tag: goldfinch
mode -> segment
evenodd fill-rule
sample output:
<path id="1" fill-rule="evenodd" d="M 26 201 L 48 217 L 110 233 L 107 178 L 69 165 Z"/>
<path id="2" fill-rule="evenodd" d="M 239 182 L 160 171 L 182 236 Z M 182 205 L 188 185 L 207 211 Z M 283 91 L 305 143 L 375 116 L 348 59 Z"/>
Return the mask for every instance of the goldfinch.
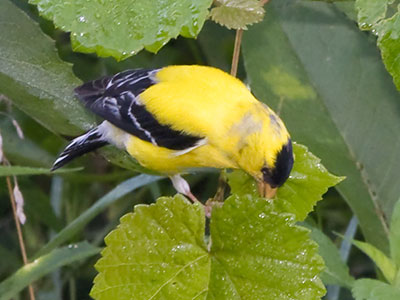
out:
<path id="1" fill-rule="evenodd" d="M 169 66 L 164 68 L 149 70 L 141 69 L 125 71 L 83 84 L 75 89 L 76 96 L 85 104 L 87 108 L 104 119 L 100 125 L 73 140 L 58 157 L 53 166 L 52 170 L 59 168 L 75 158 L 107 144 L 112 144 L 125 150 L 143 166 L 169 176 L 176 190 L 194 200 L 188 184 L 179 174 L 203 167 L 242 169 L 255 178 L 261 188 L 263 196 L 273 197 L 277 187 L 281 186 L 288 178 L 293 165 L 292 143 L 288 132 L 280 118 L 266 105 L 258 101 L 240 80 L 218 69 L 212 67 L 192 65 L 193 66 Z"/>

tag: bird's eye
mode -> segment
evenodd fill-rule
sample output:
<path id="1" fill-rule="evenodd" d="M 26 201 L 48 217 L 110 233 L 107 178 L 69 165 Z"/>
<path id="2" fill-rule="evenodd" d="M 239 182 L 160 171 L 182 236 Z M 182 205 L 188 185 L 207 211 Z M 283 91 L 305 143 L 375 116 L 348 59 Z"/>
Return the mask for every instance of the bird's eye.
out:
<path id="1" fill-rule="evenodd" d="M 271 171 L 267 168 L 265 167 L 261 169 L 261 171 L 263 175 L 263 179 L 265 182 L 269 182 L 271 178 Z"/>
<path id="2" fill-rule="evenodd" d="M 261 169 L 261 172 L 265 175 L 269 175 L 269 173 L 270 173 L 268 168 L 265 167 Z"/>

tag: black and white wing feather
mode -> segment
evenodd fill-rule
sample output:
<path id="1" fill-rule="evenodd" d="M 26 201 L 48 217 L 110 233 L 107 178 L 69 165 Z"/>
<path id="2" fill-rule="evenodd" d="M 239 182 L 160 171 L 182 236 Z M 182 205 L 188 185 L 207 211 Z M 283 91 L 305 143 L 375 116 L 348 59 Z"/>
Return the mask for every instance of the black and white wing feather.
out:
<path id="1" fill-rule="evenodd" d="M 204 138 L 191 135 L 173 129 L 167 124 L 160 124 L 156 118 L 152 115 L 140 101 L 138 95 L 151 86 L 157 83 L 154 77 L 158 70 L 150 70 L 140 69 L 138 70 L 128 70 L 117 74 L 113 76 L 107 76 L 100 79 L 86 83 L 75 89 L 76 96 L 85 103 L 86 107 L 95 113 L 119 128 L 143 140 L 150 142 L 154 145 L 180 151 L 192 148 L 199 144 Z"/>

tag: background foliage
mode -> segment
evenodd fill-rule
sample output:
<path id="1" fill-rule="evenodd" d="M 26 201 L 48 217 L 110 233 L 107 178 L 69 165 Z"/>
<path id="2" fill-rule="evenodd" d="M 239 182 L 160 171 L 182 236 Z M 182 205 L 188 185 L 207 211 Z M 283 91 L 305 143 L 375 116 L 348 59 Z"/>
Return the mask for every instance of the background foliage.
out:
<path id="1" fill-rule="evenodd" d="M 149 68 L 175 64 L 206 64 L 229 71 L 235 36 L 233 29 L 248 28 L 244 31 L 238 76 L 250 86 L 255 96 L 279 113 L 296 141 L 306 145 L 332 173 L 347 177 L 334 189 L 330 189 L 302 225 L 311 229 L 311 237 L 317 242 L 326 266 L 321 278 L 327 288 L 326 299 L 397 299 L 399 294 L 400 270 L 399 256 L 400 180 L 397 175 L 400 164 L 400 98 L 397 90 L 400 86 L 400 42 L 399 1 L 389 0 L 322 1 L 286 0 L 257 1 L 253 0 L 208 1 L 161 1 L 136 1 L 134 7 L 120 0 L 116 6 L 113 1 L 42 1 L 2 0 L 0 4 L 0 131 L 3 151 L 13 167 L 0 167 L 0 255 L 5 258 L 0 265 L 0 299 L 7 299 L 34 281 L 37 299 L 87 299 L 96 272 L 93 267 L 106 234 L 116 227 L 121 216 L 131 211 L 134 203 L 151 204 L 160 196 L 172 196 L 174 192 L 169 182 L 160 177 L 145 175 L 132 176 L 139 171 L 146 171 L 123 153 L 110 147 L 74 162 L 73 167 L 84 166 L 84 170 L 71 169 L 49 177 L 48 169 L 67 140 L 92 127 L 97 120 L 73 98 L 73 88 L 85 81 L 130 68 Z M 326 188 L 339 180 L 323 182 L 324 175 L 302 177 L 304 170 L 319 170 L 321 164 L 315 157 L 308 167 L 300 157 L 307 151 L 298 145 L 298 163 L 289 182 L 278 192 L 282 199 L 296 199 L 296 206 L 282 200 L 265 210 L 296 213 L 296 221 L 303 220 Z M 241 218 L 239 210 L 228 211 L 235 205 L 244 205 L 244 210 L 261 209 L 251 181 L 238 172 L 229 175 L 233 195 L 222 208 L 218 209 L 210 227 L 211 235 L 224 232 L 224 214 L 232 217 L 233 226 Z M 19 186 L 24 196 L 27 221 L 23 229 L 30 265 L 22 266 L 5 179 L 6 175 L 18 175 Z M 224 261 L 217 236 L 210 255 L 202 237 L 210 232 L 198 232 L 197 243 L 205 255 L 201 272 L 211 272 L 210 291 L 215 283 L 222 287 L 224 266 L 218 265 L 214 260 Z M 205 201 L 215 193 L 219 174 L 210 171 L 188 176 L 194 194 Z M 101 270 L 111 249 L 109 241 L 127 220 L 139 214 L 137 210 L 121 219 L 121 226 L 106 239 L 107 247 L 96 267 Z M 195 221 L 202 222 L 201 209 L 190 206 Z M 156 205 L 171 205 L 172 198 L 161 198 Z M 97 285 L 105 274 L 98 276 L 91 296 L 98 292 Z M 177 195 L 175 202 L 184 207 L 189 205 Z M 145 206 L 138 211 L 155 210 L 157 206 Z M 317 288 L 314 298 L 320 298 L 324 290 Z M 261 282 L 264 275 L 259 278 L 260 295 L 265 295 Z M 306 231 L 289 218 L 296 230 Z M 252 195 L 252 201 L 237 200 Z M 214 292 L 209 297 L 225 299 Z M 244 267 L 239 264 L 233 274 Z M 227 284 L 225 292 L 233 292 Z M 226 238 L 236 233 L 226 232 Z M 311 191 L 320 184 L 323 188 Z"/>

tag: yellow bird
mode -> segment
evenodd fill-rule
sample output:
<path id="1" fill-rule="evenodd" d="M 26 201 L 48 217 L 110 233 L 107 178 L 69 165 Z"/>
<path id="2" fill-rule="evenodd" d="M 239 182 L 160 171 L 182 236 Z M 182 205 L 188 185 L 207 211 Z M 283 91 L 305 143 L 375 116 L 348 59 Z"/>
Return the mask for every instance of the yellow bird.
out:
<path id="1" fill-rule="evenodd" d="M 218 69 L 212 67 L 191 65 L 193 66 L 172 66 L 151 70 L 129 70 L 86 83 L 75 89 L 76 95 L 90 110 L 106 120 L 100 125 L 75 139 L 69 144 L 54 163 L 52 170 L 61 167 L 73 159 L 107 144 L 111 144 L 125 150 L 143 166 L 169 176 L 176 190 L 195 201 L 188 184 L 179 174 L 203 167 L 242 169 L 255 178 L 261 187 L 263 196 L 272 197 L 276 189 L 286 181 L 293 166 L 292 144 L 289 134 L 280 118 L 266 105 L 258 101 L 240 80 Z"/>

